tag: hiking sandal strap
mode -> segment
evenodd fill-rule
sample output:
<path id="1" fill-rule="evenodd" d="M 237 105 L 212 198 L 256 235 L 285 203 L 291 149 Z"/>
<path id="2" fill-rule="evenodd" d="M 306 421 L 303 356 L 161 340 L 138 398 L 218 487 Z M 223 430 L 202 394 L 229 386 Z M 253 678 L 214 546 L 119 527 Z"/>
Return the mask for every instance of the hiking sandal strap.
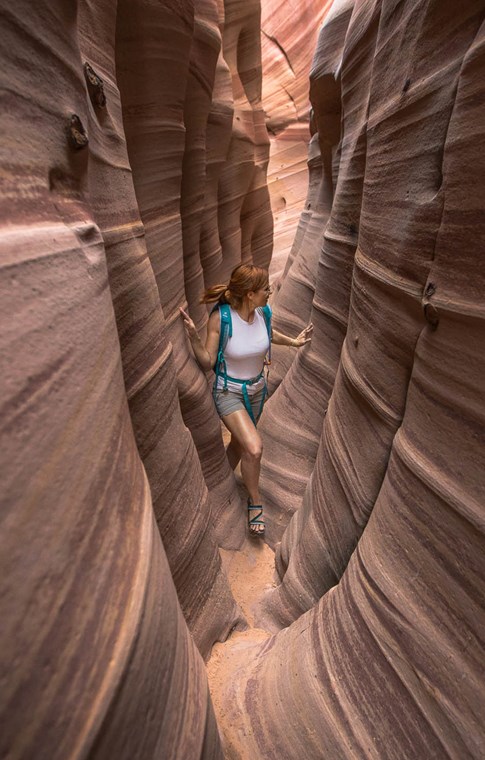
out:
<path id="1" fill-rule="evenodd" d="M 264 520 L 260 519 L 263 514 L 263 505 L 248 505 L 247 507 L 248 511 L 253 510 L 259 510 L 258 514 L 254 517 L 249 519 L 249 525 L 265 525 Z"/>

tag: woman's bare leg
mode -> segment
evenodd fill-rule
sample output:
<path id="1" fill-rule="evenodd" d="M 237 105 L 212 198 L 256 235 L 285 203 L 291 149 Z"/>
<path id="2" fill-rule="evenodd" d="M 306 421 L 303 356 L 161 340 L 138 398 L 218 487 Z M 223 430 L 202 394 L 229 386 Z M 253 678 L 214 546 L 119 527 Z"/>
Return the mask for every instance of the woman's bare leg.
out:
<path id="1" fill-rule="evenodd" d="M 230 465 L 233 470 L 235 470 L 241 458 L 241 451 L 240 447 L 235 438 L 231 434 L 231 439 L 226 449 L 226 454 Z"/>
<path id="2" fill-rule="evenodd" d="M 256 428 L 245 410 L 239 410 L 221 418 L 231 434 L 231 442 L 229 446 L 232 447 L 231 458 L 239 448 L 242 478 L 250 497 L 251 503 L 257 505 L 261 504 L 259 489 L 260 466 L 262 453 L 262 440 Z M 255 525 L 250 528 L 255 532 L 262 532 L 264 529 L 262 525 Z"/>

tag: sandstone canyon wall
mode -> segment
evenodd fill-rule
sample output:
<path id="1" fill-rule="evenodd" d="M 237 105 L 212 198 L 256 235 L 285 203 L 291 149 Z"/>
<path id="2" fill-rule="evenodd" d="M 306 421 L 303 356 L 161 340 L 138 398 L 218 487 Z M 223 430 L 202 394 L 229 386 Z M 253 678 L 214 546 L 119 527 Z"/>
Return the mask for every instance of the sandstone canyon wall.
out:
<path id="1" fill-rule="evenodd" d="M 276 285 L 286 265 L 288 256 L 293 246 L 295 231 L 307 191 L 307 160 L 309 111 L 308 76 L 319 28 L 331 4 L 331 0 L 291 0 L 279 4 L 271 0 L 263 0 L 261 20 L 262 58 L 264 74 L 263 83 L 263 100 L 266 122 L 270 137 L 270 160 L 268 168 L 268 185 L 274 218 L 274 251 L 271 266 L 272 278 Z"/>
<path id="2" fill-rule="evenodd" d="M 484 247 L 485 11 L 482 0 L 370 0 L 287 3 L 228 0 L 20 1 L 0 7 L 4 28 L 0 264 L 2 399 L 1 421 L 2 507 L 0 602 L 0 755 L 17 759 L 97 758 L 101 760 L 307 758 L 479 758 L 485 756 L 484 669 L 484 276 L 480 256 Z M 258 605 L 259 624 L 274 633 L 262 643 L 248 631 L 237 668 L 228 663 L 221 689 L 224 708 L 214 715 L 203 664 L 213 643 L 245 623 L 222 570 L 218 547 L 235 550 L 243 541 L 245 517 L 234 475 L 228 466 L 207 380 L 193 359 L 177 309 L 188 307 L 203 335 L 208 315 L 197 302 L 202 287 L 224 279 L 239 260 L 270 263 L 273 225 L 266 177 L 270 148 L 265 119 L 288 177 L 273 183 L 273 202 L 284 208 L 277 253 L 292 249 L 278 273 L 274 324 L 293 335 L 311 319 L 315 327 L 313 342 L 298 353 L 275 351 L 271 396 L 261 426 L 265 447 L 262 481 L 268 507 L 268 540 L 275 545 L 279 583 Z M 284 227 L 306 192 L 306 203 L 292 244 Z M 302 165 L 308 157 L 309 185 L 302 194 Z M 270 74 L 262 91 L 261 54 Z"/>
<path id="3" fill-rule="evenodd" d="M 290 334 L 296 334 L 311 320 L 315 328 L 311 344 L 298 351 L 291 365 L 288 350 L 279 362 L 277 353 L 269 375 L 278 378 L 286 371 L 284 383 L 268 402 L 261 425 L 265 447 L 262 475 L 262 485 L 273 542 L 279 539 L 288 519 L 299 505 L 315 461 L 324 413 L 332 389 L 346 327 L 352 262 L 356 243 L 356 223 L 349 224 L 350 218 L 358 220 L 360 198 L 359 193 L 364 155 L 355 142 L 362 135 L 361 122 L 365 115 L 365 106 L 358 107 L 365 98 L 365 90 L 359 87 L 351 90 L 356 106 L 351 109 L 351 118 L 358 123 L 348 127 L 346 140 L 339 150 L 348 152 L 350 168 L 346 172 L 345 156 L 340 157 L 339 184 L 351 187 L 339 196 L 345 198 L 343 210 L 336 202 L 332 207 L 333 187 L 337 174 L 336 157 L 340 134 L 341 106 L 339 69 L 347 27 L 352 9 L 352 2 L 339 2 L 328 14 L 319 34 L 319 44 L 311 72 L 311 90 L 314 128 L 318 128 L 318 141 L 311 144 L 315 162 L 308 203 L 295 244 L 294 257 L 275 301 L 275 326 Z M 279 424 L 280 419 L 288 420 L 286 429 Z M 288 445 L 288 427 L 291 431 L 291 446 Z M 290 482 L 287 476 L 288 470 L 294 474 Z M 355 165 L 360 161 L 360 172 Z"/>
<path id="4" fill-rule="evenodd" d="M 474 0 L 459 5 L 430 1 L 356 0 L 343 42 L 340 66 L 342 115 L 339 168 L 331 210 L 323 241 L 312 308 L 315 334 L 310 351 L 334 356 L 334 378 L 324 395 L 311 394 L 322 427 L 316 460 L 299 508 L 285 534 L 277 557 L 281 584 L 261 605 L 260 624 L 282 629 L 262 644 L 244 648 L 245 663 L 230 671 L 223 698 L 230 709 L 222 721 L 228 758 L 310 758 L 480 758 L 485 752 L 484 716 L 485 484 L 484 324 L 483 297 L 485 286 L 481 256 L 485 242 L 485 218 L 483 205 L 485 98 L 485 7 Z M 298 390 L 291 380 L 296 360 L 269 402 L 287 410 L 281 438 L 298 479 L 302 468 L 291 461 L 294 432 L 288 421 Z M 326 71 L 318 65 L 328 46 L 318 45 L 312 73 L 312 87 Z M 281 534 L 277 503 L 272 512 L 273 540 Z M 273 488 L 268 470 L 285 464 L 268 461 L 266 490 Z"/>
<path id="5" fill-rule="evenodd" d="M 254 126 L 261 123 L 258 7 L 248 7 L 242 22 L 235 9 L 215 2 L 86 2 L 2 5 L 4 56 L 2 75 L 2 259 L 1 263 L 2 361 L 2 627 L 1 755 L 12 757 L 220 758 L 221 752 L 203 664 L 213 642 L 244 622 L 222 571 L 218 545 L 237 546 L 243 541 L 245 519 L 233 474 L 228 465 L 207 379 L 194 361 L 183 332 L 178 306 L 188 306 L 203 331 L 207 317 L 194 296 L 215 275 L 200 251 L 205 187 L 239 160 L 230 154 L 234 105 L 233 84 L 242 61 L 235 60 L 233 74 L 222 56 L 223 30 L 241 25 L 251 46 L 244 64 L 249 71 L 255 54 L 253 96 L 244 109 L 246 124 L 235 136 L 247 146 L 245 165 L 252 177 L 245 189 L 226 177 L 226 185 L 247 211 L 237 235 L 246 239 L 246 257 L 269 264 L 271 242 L 269 205 L 252 199 L 265 191 L 265 142 Z"/>

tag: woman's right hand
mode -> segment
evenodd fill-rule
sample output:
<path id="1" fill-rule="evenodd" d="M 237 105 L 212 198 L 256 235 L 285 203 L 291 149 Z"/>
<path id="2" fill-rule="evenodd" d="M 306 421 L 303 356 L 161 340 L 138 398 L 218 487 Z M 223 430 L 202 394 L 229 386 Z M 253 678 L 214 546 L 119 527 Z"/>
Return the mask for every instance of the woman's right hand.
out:
<path id="1" fill-rule="evenodd" d="M 186 333 L 189 338 L 191 342 L 199 337 L 194 323 L 190 317 L 187 312 L 185 312 L 180 306 L 179 309 L 184 321 L 184 325 Z"/>
<path id="2" fill-rule="evenodd" d="M 196 359 L 201 368 L 206 372 L 210 370 L 215 362 L 215 358 L 217 350 L 218 332 L 215 333 L 215 338 L 213 337 L 214 331 L 214 326 L 212 323 L 212 334 L 211 331 L 211 317 L 209 323 L 208 339 L 214 351 L 214 357 L 212 360 L 212 355 L 209 349 L 203 344 L 193 321 L 188 314 L 179 306 L 179 310 L 183 318 L 185 330 L 190 342 Z"/>

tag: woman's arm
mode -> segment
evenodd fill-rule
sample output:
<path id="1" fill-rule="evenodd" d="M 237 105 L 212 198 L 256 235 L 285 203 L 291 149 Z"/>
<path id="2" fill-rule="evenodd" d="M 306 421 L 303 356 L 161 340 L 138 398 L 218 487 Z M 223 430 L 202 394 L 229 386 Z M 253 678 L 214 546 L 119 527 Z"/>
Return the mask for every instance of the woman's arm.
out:
<path id="1" fill-rule="evenodd" d="M 294 338 L 286 335 L 275 330 L 272 330 L 272 335 L 271 342 L 277 345 L 283 345 L 295 347 L 300 347 L 310 342 L 312 337 L 313 326 L 311 323 Z"/>
<path id="2" fill-rule="evenodd" d="M 216 361 L 219 342 L 220 326 L 220 320 L 218 311 L 211 313 L 208 323 L 207 338 L 204 346 L 197 331 L 194 323 L 188 314 L 182 308 L 178 308 L 183 318 L 186 333 L 191 343 L 196 359 L 198 363 L 204 371 L 208 371 L 214 367 Z"/>

